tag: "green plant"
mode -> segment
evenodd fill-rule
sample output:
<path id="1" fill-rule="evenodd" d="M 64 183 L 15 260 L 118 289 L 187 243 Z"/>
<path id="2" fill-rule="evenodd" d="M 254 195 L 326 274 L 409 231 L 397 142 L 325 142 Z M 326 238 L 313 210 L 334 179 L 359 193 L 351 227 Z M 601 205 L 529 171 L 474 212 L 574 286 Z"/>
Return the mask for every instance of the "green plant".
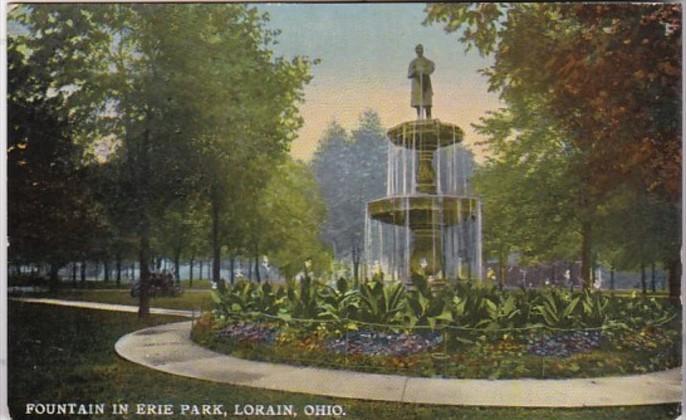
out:
<path id="1" fill-rule="evenodd" d="M 583 310 L 583 315 L 582 319 L 585 327 L 601 327 L 607 324 L 608 318 L 608 308 L 610 305 L 611 301 L 608 297 L 604 296 L 600 293 L 594 293 L 588 290 L 585 290 L 581 298 L 581 303 Z"/>
<path id="2" fill-rule="evenodd" d="M 550 327 L 559 328 L 567 328 L 580 327 L 579 317 L 576 311 L 578 305 L 581 299 L 581 295 L 575 295 L 564 290 L 552 289 L 547 289 L 541 293 L 541 297 L 542 303 L 534 306 L 534 310 L 541 318 L 544 324 Z"/>
<path id="3" fill-rule="evenodd" d="M 448 304 L 446 303 L 448 295 L 442 295 L 434 296 L 429 289 L 425 279 L 414 279 L 415 289 L 406 294 L 406 304 L 403 318 L 405 325 L 410 328 L 417 326 L 428 326 L 432 329 L 442 325 L 447 325 L 453 321 L 453 315 Z"/>
<path id="4" fill-rule="evenodd" d="M 360 295 L 358 290 L 350 287 L 347 280 L 340 278 L 337 282 L 336 288 L 330 287 L 323 287 L 319 294 L 320 304 L 320 311 L 317 318 L 335 321 L 334 322 L 338 333 L 347 330 L 352 330 L 357 329 L 357 324 L 351 319 L 355 319 L 360 308 Z"/>
<path id="5" fill-rule="evenodd" d="M 516 318 L 520 313 L 520 309 L 517 308 L 517 300 L 513 294 L 506 295 L 500 294 L 498 296 L 499 299 L 497 303 L 487 298 L 483 300 L 488 314 L 488 319 L 486 325 L 485 324 L 486 329 L 495 329 L 512 328 L 517 327 Z"/>
<path id="6" fill-rule="evenodd" d="M 489 294 L 494 291 L 486 288 L 475 288 L 468 285 L 458 285 L 455 290 L 455 294 L 451 302 L 451 308 L 453 313 L 454 325 L 461 327 L 472 328 L 482 328 L 487 318 L 486 300 Z"/>
<path id="7" fill-rule="evenodd" d="M 405 290 L 403 285 L 399 283 L 384 286 L 383 282 L 371 281 L 359 286 L 360 305 L 359 316 L 359 320 L 366 322 L 387 324 L 396 322 L 405 306 Z"/>
<path id="8" fill-rule="evenodd" d="M 576 292 L 552 288 L 540 290 L 500 290 L 464 282 L 436 291 L 431 290 L 425 278 L 415 278 L 412 290 L 406 291 L 403 285 L 396 283 L 385 284 L 375 280 L 358 284 L 342 278 L 332 287 L 305 276 L 300 282 L 290 281 L 285 287 L 241 281 L 224 292 L 211 294 L 217 313 L 228 319 L 244 314 L 275 316 L 289 322 L 296 318 L 309 320 L 313 327 L 320 321 L 329 323 L 337 334 L 358 328 L 359 323 L 385 324 L 394 329 L 419 327 L 440 328 L 448 326 L 462 328 L 466 331 L 459 337 L 466 337 L 472 329 L 486 333 L 502 330 L 560 328 L 566 329 L 583 328 L 604 328 L 609 337 L 618 330 L 635 331 L 648 326 L 660 327 L 678 317 L 677 308 L 667 302 L 652 298 L 606 296 L 599 292 L 584 291 Z"/>
<path id="9" fill-rule="evenodd" d="M 286 294 L 287 298 L 286 305 L 287 313 L 291 316 L 298 318 L 313 319 L 317 317 L 320 311 L 318 296 L 318 289 L 320 285 L 316 280 L 312 280 L 309 276 L 304 276 L 297 285 L 293 280 L 288 282 L 286 288 Z"/>
<path id="10" fill-rule="evenodd" d="M 245 281 L 240 281 L 232 287 L 227 289 L 223 292 L 212 291 L 211 296 L 217 307 L 217 309 L 225 315 L 240 313 L 256 312 L 271 315 L 276 315 L 283 306 L 286 296 L 286 292 L 281 288 L 274 289 L 269 283 L 262 284 L 258 284 Z"/>

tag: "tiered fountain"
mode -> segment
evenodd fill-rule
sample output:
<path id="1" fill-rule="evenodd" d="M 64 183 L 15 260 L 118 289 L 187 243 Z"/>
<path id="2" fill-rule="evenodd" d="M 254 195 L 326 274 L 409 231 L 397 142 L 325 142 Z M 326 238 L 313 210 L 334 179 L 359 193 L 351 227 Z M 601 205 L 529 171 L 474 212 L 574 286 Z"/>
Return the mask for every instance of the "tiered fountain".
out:
<path id="1" fill-rule="evenodd" d="M 423 51 L 418 45 L 417 50 L 418 58 L 411 63 L 408 76 L 412 79 L 412 106 L 417 109 L 417 120 L 405 122 L 390 129 L 387 134 L 390 141 L 388 147 L 387 196 L 368 203 L 365 233 L 366 261 L 369 274 L 383 273 L 385 279 L 399 280 L 411 287 L 413 277 L 422 276 L 427 278 L 434 289 L 439 288 L 449 279 L 482 278 L 481 221 L 480 201 L 470 194 L 467 180 L 469 171 L 467 153 L 462 146 L 463 132 L 459 127 L 430 118 L 432 93 L 429 75 L 433 72 L 434 64 L 422 55 Z"/>

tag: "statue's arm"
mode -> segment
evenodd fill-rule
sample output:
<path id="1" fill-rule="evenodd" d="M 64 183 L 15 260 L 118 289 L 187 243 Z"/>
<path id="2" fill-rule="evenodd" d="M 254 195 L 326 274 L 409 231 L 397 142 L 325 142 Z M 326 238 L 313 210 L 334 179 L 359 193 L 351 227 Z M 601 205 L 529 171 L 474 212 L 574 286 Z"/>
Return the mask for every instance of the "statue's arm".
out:
<path id="1" fill-rule="evenodd" d="M 408 78 L 414 78 L 416 75 L 415 63 L 416 62 L 412 61 L 409 66 L 408 71 Z"/>
<path id="2" fill-rule="evenodd" d="M 434 62 L 429 60 L 429 65 L 428 74 L 432 74 L 434 72 L 435 68 L 435 66 Z"/>

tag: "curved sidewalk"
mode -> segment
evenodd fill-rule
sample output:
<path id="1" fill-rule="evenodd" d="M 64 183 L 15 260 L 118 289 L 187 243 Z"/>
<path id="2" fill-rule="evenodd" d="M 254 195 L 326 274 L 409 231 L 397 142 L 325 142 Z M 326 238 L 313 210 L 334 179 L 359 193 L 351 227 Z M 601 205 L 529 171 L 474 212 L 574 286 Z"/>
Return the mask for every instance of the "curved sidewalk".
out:
<path id="1" fill-rule="evenodd" d="M 71 307 L 77 308 L 110 311 L 115 312 L 138 313 L 138 306 L 132 305 L 106 303 L 48 298 L 36 298 L 14 297 L 11 297 L 7 300 L 28 303 L 32 303 Z M 165 315 L 191 318 L 194 316 L 194 312 L 190 310 L 155 308 L 150 307 L 150 314 L 157 315 Z"/>
<path id="2" fill-rule="evenodd" d="M 189 339 L 191 323 L 187 321 L 148 328 L 125 335 L 116 342 L 115 349 L 120 356 L 132 362 L 167 373 L 216 382 L 281 391 L 294 392 L 345 398 L 428 404 L 476 406 L 539 407 L 575 407 L 643 405 L 680 402 L 681 398 L 681 374 L 679 368 L 641 375 L 579 379 L 544 380 L 528 379 L 500 380 L 426 378 L 364 373 L 250 361 L 216 353 L 195 344 Z"/>

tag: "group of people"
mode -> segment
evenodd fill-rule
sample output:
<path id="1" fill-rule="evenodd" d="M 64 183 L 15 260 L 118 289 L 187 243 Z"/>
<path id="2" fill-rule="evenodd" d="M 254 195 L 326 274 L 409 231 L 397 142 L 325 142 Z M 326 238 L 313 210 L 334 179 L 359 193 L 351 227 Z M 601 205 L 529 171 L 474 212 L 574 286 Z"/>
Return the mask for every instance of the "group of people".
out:
<path id="1" fill-rule="evenodd" d="M 162 271 L 154 271 L 150 273 L 148 288 L 148 294 L 152 296 L 163 295 L 168 295 L 175 296 L 181 293 L 182 289 L 175 283 L 177 282 L 175 273 L 170 270 L 163 269 Z M 139 281 L 132 286 L 131 294 L 134 298 L 140 294 L 141 286 Z"/>

